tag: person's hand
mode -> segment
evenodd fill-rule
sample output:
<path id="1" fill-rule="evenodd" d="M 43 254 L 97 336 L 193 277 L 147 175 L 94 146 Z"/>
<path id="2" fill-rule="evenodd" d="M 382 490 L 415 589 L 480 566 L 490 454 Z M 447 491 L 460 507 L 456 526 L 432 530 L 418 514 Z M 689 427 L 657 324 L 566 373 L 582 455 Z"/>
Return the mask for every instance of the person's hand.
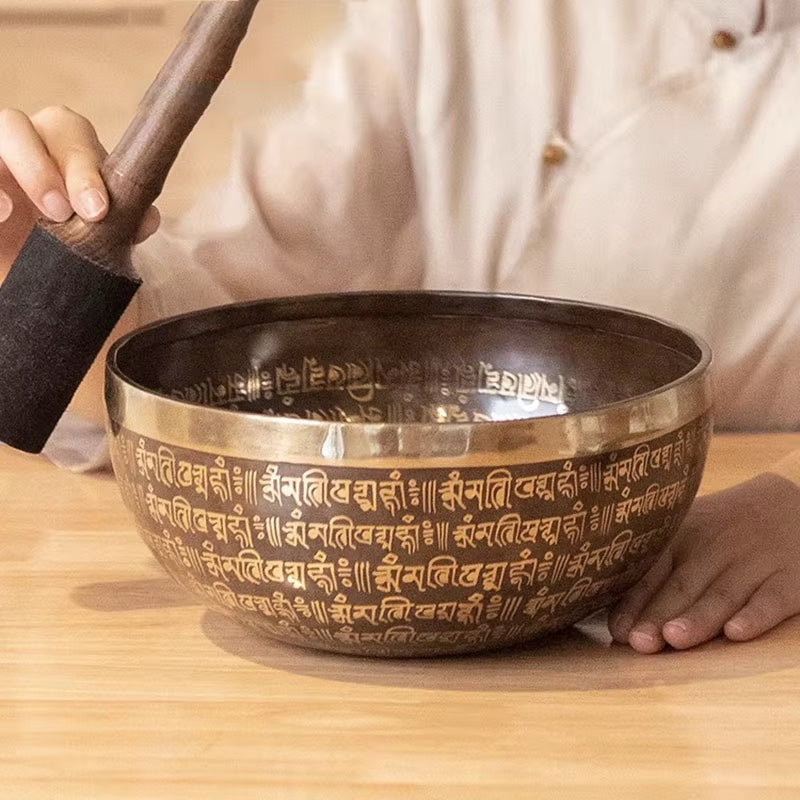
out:
<path id="1" fill-rule="evenodd" d="M 0 282 L 4 277 L 36 220 L 41 216 L 61 223 L 76 214 L 88 222 L 100 221 L 107 214 L 109 199 L 99 170 L 107 154 L 89 121 L 65 107 L 49 107 L 30 117 L 20 111 L 8 109 L 0 110 Z M 136 240 L 143 241 L 158 229 L 159 217 L 156 208 L 151 208 L 144 220 Z"/>
<path id="2" fill-rule="evenodd" d="M 91 123 L 67 108 L 53 106 L 30 117 L 17 110 L 0 110 L 0 285 L 4 279 L 37 219 L 43 217 L 61 223 L 76 214 L 88 222 L 97 222 L 106 216 L 109 204 L 108 194 L 100 173 L 106 154 Z M 102 423 L 105 348 L 94 362 L 69 407 L 85 418 Z M 134 300 L 110 338 L 117 338 L 138 325 L 138 315 Z M 154 206 L 145 217 L 136 238 L 141 242 L 158 229 L 160 218 Z"/>
<path id="3" fill-rule="evenodd" d="M 632 588 L 609 614 L 609 628 L 613 638 L 643 653 L 656 653 L 667 645 L 684 650 L 723 634 L 732 641 L 752 640 L 800 611 L 800 488 L 784 478 L 766 472 L 749 481 L 726 490 L 697 499 L 680 530 L 648 573 Z"/>

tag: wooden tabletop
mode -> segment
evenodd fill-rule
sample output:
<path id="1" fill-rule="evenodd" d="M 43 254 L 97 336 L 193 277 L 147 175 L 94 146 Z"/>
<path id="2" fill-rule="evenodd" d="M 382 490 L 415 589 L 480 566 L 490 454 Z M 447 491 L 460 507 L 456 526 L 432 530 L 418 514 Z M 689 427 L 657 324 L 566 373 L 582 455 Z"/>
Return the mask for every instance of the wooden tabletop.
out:
<path id="1" fill-rule="evenodd" d="M 212 800 L 247 798 L 340 800 L 418 798 L 699 799 L 800 798 L 800 617 L 752 644 L 713 643 L 689 652 L 642 656 L 602 640 L 599 626 L 565 632 L 535 646 L 489 655 L 425 661 L 374 661 L 315 653 L 252 638 L 227 619 L 194 603 L 161 572 L 136 534 L 110 475 L 70 475 L 39 459 L 0 449 L 0 797 L 18 800 L 208 798 Z M 800 435 L 716 437 L 703 490 L 721 488 L 756 473 L 800 443 Z"/>

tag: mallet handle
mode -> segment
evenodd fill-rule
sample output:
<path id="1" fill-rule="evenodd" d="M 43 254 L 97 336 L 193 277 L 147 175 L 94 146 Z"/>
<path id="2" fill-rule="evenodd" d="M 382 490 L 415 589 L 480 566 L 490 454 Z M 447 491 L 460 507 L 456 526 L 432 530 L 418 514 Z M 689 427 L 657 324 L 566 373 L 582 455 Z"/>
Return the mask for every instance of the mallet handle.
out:
<path id="1" fill-rule="evenodd" d="M 207 0 L 202 2 L 187 23 L 182 38 L 146 93 L 130 125 L 118 144 L 105 161 L 102 172 L 111 200 L 109 214 L 99 223 L 86 223 L 77 216 L 64 223 L 45 223 L 44 227 L 78 254 L 112 271 L 128 274 L 131 270 L 128 250 L 146 212 L 162 191 L 165 180 L 185 141 L 208 106 L 214 93 L 230 68 L 236 52 L 246 32 L 259 0 Z"/>

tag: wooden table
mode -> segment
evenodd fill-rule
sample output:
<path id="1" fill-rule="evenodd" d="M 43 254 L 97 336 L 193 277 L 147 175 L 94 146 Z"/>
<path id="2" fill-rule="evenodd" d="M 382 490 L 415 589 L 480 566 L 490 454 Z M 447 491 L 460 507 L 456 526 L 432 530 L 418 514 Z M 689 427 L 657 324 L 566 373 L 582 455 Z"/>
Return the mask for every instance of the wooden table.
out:
<path id="1" fill-rule="evenodd" d="M 195 604 L 163 575 L 136 534 L 110 476 L 71 476 L 36 458 L 0 450 L 0 797 L 12 800 L 204 799 L 271 798 L 339 800 L 412 798 L 717 799 L 800 798 L 800 618 L 749 645 L 715 642 L 690 652 L 643 656 L 572 630 L 524 650 L 459 659 L 407 662 L 361 660 L 303 651 L 251 638 L 224 618 Z M 800 444 L 800 436 L 719 437 L 714 440 L 704 491 L 748 477 Z"/>

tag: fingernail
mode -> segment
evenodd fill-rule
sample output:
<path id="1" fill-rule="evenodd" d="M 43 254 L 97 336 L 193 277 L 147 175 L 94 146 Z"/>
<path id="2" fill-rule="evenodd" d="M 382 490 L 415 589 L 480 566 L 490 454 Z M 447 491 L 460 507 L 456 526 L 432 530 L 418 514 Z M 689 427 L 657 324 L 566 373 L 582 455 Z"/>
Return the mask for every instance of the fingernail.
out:
<path id="1" fill-rule="evenodd" d="M 42 203 L 46 213 L 53 221 L 60 222 L 65 222 L 74 214 L 73 210 L 67 198 L 61 192 L 53 190 L 44 196 Z"/>
<path id="2" fill-rule="evenodd" d="M 8 194 L 1 190 L 0 191 L 0 223 L 4 223 L 9 219 L 13 212 L 14 208 L 13 202 Z"/>
<path id="3" fill-rule="evenodd" d="M 107 204 L 105 199 L 100 191 L 95 188 L 91 188 L 84 191 L 80 196 L 80 202 L 87 217 L 91 219 L 98 217 L 106 210 Z"/>
<path id="4" fill-rule="evenodd" d="M 726 623 L 724 627 L 724 631 L 727 636 L 735 638 L 745 635 L 746 631 L 746 624 L 739 618 L 733 618 Z"/>
<path id="5" fill-rule="evenodd" d="M 609 618 L 608 623 L 608 627 L 613 639 L 621 643 L 628 643 L 631 630 L 635 620 L 629 616 L 624 616 L 616 618 Z"/>
<path id="6" fill-rule="evenodd" d="M 678 619 L 671 620 L 665 623 L 665 627 L 668 627 L 680 633 L 684 634 L 688 632 L 690 623 L 687 619 L 683 618 L 676 618 Z"/>
<path id="7" fill-rule="evenodd" d="M 630 634 L 629 639 L 630 644 L 636 649 L 651 649 L 659 644 L 659 631 L 654 624 L 644 624 L 633 629 Z"/>

